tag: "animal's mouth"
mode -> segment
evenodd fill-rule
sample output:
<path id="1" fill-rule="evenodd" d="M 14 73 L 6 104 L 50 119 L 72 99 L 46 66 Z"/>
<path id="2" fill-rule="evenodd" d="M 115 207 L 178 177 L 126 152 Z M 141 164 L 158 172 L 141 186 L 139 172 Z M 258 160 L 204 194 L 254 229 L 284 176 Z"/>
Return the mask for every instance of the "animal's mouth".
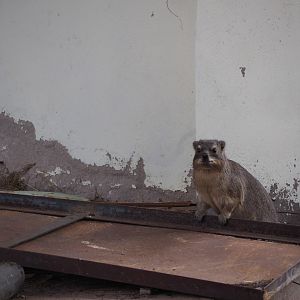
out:
<path id="1" fill-rule="evenodd" d="M 203 161 L 202 159 L 198 159 L 195 161 L 197 166 L 200 168 L 209 169 L 213 167 L 214 165 L 214 161 L 210 160 L 207 160 Z"/>
<path id="2" fill-rule="evenodd" d="M 200 168 L 205 169 L 212 169 L 213 168 L 213 164 L 209 163 L 201 163 L 199 166 Z"/>

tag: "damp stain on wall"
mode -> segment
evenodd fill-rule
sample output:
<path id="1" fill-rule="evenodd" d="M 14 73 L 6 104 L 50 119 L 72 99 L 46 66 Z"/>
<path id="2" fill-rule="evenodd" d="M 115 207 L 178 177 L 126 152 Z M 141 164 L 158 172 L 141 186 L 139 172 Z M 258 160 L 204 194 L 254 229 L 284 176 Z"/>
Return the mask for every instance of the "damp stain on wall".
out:
<path id="1" fill-rule="evenodd" d="M 300 210 L 299 204 L 291 200 L 297 198 L 298 188 L 299 188 L 300 178 L 294 178 L 292 183 L 286 183 L 286 187 L 279 187 L 279 183 L 274 183 L 270 186 L 270 190 L 269 191 L 270 195 L 273 200 L 277 205 L 279 210 L 287 211 L 291 211 Z"/>
<path id="2" fill-rule="evenodd" d="M 294 178 L 292 183 L 288 183 L 283 187 L 277 183 L 273 183 L 270 187 L 269 192 L 275 204 L 279 217 L 280 222 L 289 223 L 300 225 L 300 203 L 293 200 L 293 199 L 297 199 L 298 191 L 300 182 L 300 178 Z"/>
<path id="3" fill-rule="evenodd" d="M 143 157 L 140 157 L 136 165 L 132 168 L 131 158 L 123 169 L 117 170 L 108 164 L 101 166 L 86 164 L 70 155 L 67 148 L 57 141 L 51 140 L 36 139 L 35 129 L 33 124 L 29 121 L 19 120 L 17 123 L 14 119 L 3 112 L 0 115 L 0 161 L 4 161 L 9 171 L 19 170 L 23 165 L 34 163 L 35 165 L 25 176 L 28 191 L 29 190 L 60 192 L 82 196 L 94 200 L 145 202 L 176 201 L 187 201 L 195 198 L 195 194 L 192 186 L 187 186 L 186 191 L 172 191 L 153 186 L 145 186 L 146 175 Z M 107 152 L 107 157 L 112 158 L 111 154 Z"/>

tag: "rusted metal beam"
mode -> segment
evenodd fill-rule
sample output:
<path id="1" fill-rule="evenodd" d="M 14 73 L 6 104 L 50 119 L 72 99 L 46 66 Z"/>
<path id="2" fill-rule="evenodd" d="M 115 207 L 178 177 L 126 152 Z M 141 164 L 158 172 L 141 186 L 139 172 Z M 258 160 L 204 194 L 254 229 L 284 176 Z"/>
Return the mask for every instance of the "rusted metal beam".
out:
<path id="1" fill-rule="evenodd" d="M 59 218 L 51 223 L 35 229 L 32 231 L 26 234 L 21 237 L 7 240 L 0 243 L 0 247 L 9 248 L 15 247 L 23 243 L 28 242 L 42 236 L 69 225 L 74 223 L 85 218 L 86 214 L 76 214 L 74 215 L 70 215 L 65 217 Z"/>
<path id="2" fill-rule="evenodd" d="M 284 225 L 283 229 L 280 224 L 246 221 L 248 220 L 230 220 L 226 226 L 220 226 L 217 217 L 211 216 L 205 216 L 206 220 L 200 224 L 194 217 L 187 214 L 179 215 L 175 218 L 169 219 L 170 215 L 168 212 L 164 221 L 160 220 L 154 221 L 149 220 L 150 218 L 143 220 L 132 218 L 115 217 L 105 216 L 98 214 L 90 215 L 86 218 L 93 220 L 114 222 L 126 224 L 175 229 L 210 233 L 222 235 L 226 235 L 243 238 L 265 240 L 284 243 L 295 244 L 300 244 L 300 237 L 298 237 L 297 232 L 300 228 L 300 226 L 288 225 Z M 286 226 L 292 230 L 288 233 L 296 232 L 294 236 L 289 235 L 285 236 Z M 256 224 L 254 223 L 260 223 L 261 228 L 255 228 Z M 274 232 L 273 226 L 277 227 Z M 268 228 L 273 231 L 268 232 Z M 174 218 L 174 215 L 170 216 Z M 244 227 L 248 225 L 250 227 Z"/>
<path id="3" fill-rule="evenodd" d="M 299 262 L 290 268 L 280 276 L 272 281 L 267 285 L 265 286 L 263 290 L 265 291 L 265 299 L 271 299 L 272 296 L 285 287 L 291 282 L 300 276 L 300 260 Z M 300 299 L 300 294 L 299 297 Z"/>
<path id="4" fill-rule="evenodd" d="M 137 202 L 121 201 L 117 201 L 110 204 L 113 205 L 122 205 L 138 207 L 154 207 L 152 208 L 160 207 L 164 208 L 181 207 L 187 207 L 196 206 L 196 204 L 194 204 L 190 201 L 176 201 L 156 202 Z M 93 200 L 93 202 L 101 204 L 106 204 L 106 202 L 105 201 Z"/>
<path id="5" fill-rule="evenodd" d="M 103 204 L 85 201 L 78 201 L 44 197 L 27 195 L 21 195 L 6 193 L 0 193 L 0 208 L 11 209 L 22 211 L 32 212 L 36 211 L 50 215 L 61 214 L 85 213 L 89 214 L 89 218 L 91 219 L 115 222 L 121 222 L 131 224 L 149 226 L 156 226 L 193 231 L 197 231 L 255 239 L 260 239 L 287 243 L 300 244 L 300 226 L 251 221 L 247 220 L 230 219 L 226 226 L 220 225 L 216 217 L 212 216 L 206 216 L 200 224 L 192 214 L 178 212 L 164 211 L 156 209 L 150 209 L 121 205 Z"/>
<path id="6" fill-rule="evenodd" d="M 38 269 L 45 269 L 50 271 L 67 273 L 96 278 L 155 288 L 196 295 L 207 297 L 211 297 L 215 299 L 231 300 L 235 299 L 252 300 L 263 300 L 264 292 L 260 289 L 255 289 L 246 287 L 220 283 L 169 274 L 155 272 L 113 265 L 73 258 L 24 251 L 13 249 L 0 248 L 0 258 L 8 258 L 27 267 Z"/>

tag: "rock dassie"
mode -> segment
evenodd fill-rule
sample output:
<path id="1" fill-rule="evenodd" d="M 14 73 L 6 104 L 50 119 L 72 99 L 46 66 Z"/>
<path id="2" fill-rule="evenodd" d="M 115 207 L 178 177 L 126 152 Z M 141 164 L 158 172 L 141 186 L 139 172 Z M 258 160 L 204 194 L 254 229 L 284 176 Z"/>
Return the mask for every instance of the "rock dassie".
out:
<path id="1" fill-rule="evenodd" d="M 225 153 L 225 142 L 216 140 L 200 140 L 193 143 L 195 153 L 193 161 L 193 177 L 197 193 L 197 205 L 196 216 L 200 221 L 210 207 L 217 213 L 220 224 L 225 224 L 230 217 L 241 219 L 247 219 L 259 221 L 274 222 L 278 222 L 277 215 L 272 201 L 269 195 L 261 183 L 239 164 L 226 158 Z"/>

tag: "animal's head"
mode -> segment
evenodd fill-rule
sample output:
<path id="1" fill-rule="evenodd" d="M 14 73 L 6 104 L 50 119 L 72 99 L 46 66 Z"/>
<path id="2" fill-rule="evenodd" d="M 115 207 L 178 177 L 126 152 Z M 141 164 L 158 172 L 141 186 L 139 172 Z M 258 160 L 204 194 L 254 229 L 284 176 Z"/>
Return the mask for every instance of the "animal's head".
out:
<path id="1" fill-rule="evenodd" d="M 193 166 L 194 170 L 209 171 L 220 171 L 224 166 L 226 160 L 225 153 L 224 148 L 225 150 L 225 142 L 217 140 L 200 140 L 193 142 L 193 146 L 195 151 L 193 162 Z"/>

